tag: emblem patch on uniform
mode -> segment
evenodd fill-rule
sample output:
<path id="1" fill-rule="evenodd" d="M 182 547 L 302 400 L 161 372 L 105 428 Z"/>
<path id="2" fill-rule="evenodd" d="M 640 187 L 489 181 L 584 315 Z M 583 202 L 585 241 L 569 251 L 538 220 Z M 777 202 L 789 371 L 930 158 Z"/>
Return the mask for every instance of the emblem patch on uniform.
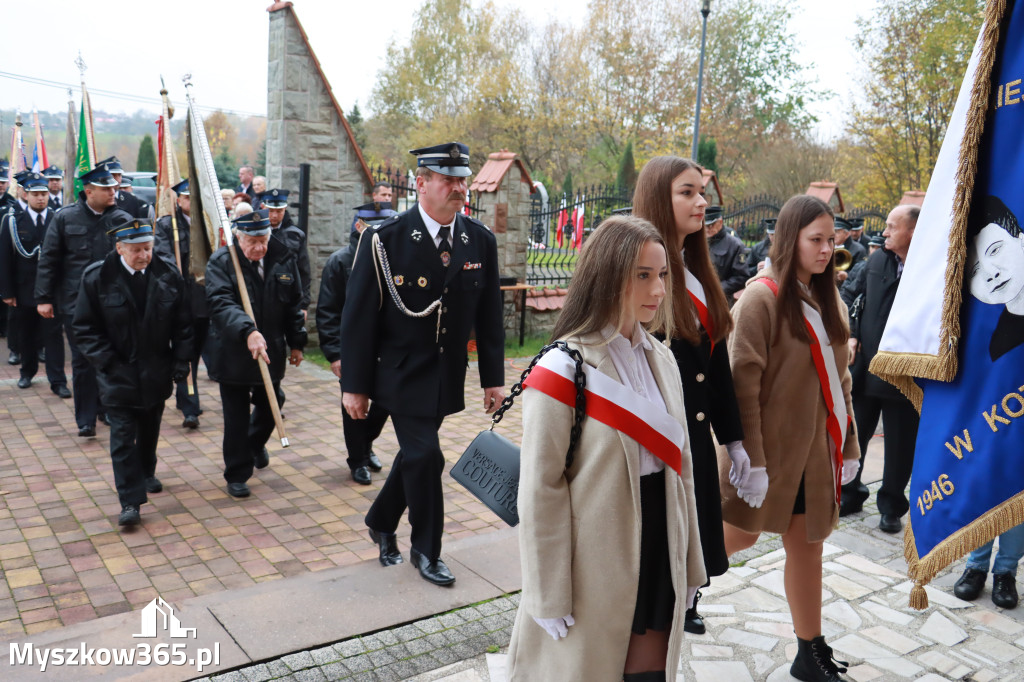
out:
<path id="1" fill-rule="evenodd" d="M 397 275 L 393 277 L 394 284 L 397 286 L 402 286 L 404 283 L 404 276 L 400 275 Z"/>
<path id="2" fill-rule="evenodd" d="M 421 241 L 422 237 L 422 233 L 418 230 L 413 230 L 411 233 L 411 237 L 413 241 L 417 242 Z"/>
<path id="3" fill-rule="evenodd" d="M 482 263 L 470 263 L 468 262 L 463 265 L 463 270 L 473 270 L 482 268 Z"/>
<path id="4" fill-rule="evenodd" d="M 468 245 L 469 241 L 469 239 L 468 235 L 464 232 L 462 232 L 461 234 L 460 232 L 460 237 L 463 242 L 463 243 Z"/>
<path id="5" fill-rule="evenodd" d="M 440 255 L 443 266 L 448 267 L 451 259 L 451 254 L 447 251 L 443 251 Z"/>
<path id="6" fill-rule="evenodd" d="M 747 254 L 745 253 L 741 253 L 738 258 L 738 263 L 742 264 L 746 263 L 747 259 Z"/>
<path id="7" fill-rule="evenodd" d="M 290 283 L 292 280 L 292 276 L 286 273 L 282 273 L 277 276 L 278 281 L 284 283 Z"/>
<path id="8" fill-rule="evenodd" d="M 417 283 L 420 288 L 426 288 L 428 284 L 428 281 L 426 277 L 422 276 L 418 278 Z"/>

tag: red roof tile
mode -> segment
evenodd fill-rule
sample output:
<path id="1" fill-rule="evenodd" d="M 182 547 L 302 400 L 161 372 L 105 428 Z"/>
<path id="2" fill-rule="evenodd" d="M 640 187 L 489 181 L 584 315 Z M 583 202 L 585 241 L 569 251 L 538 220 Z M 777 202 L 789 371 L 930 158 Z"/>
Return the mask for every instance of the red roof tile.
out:
<path id="1" fill-rule="evenodd" d="M 833 208 L 834 212 L 841 214 L 845 212 L 845 207 L 837 183 L 831 182 L 811 182 L 805 194 L 819 198 Z"/>
<path id="2" fill-rule="evenodd" d="M 477 174 L 469 189 L 478 192 L 495 192 L 506 174 L 515 164 L 521 171 L 520 179 L 530 188 L 530 194 L 535 191 L 527 169 L 514 152 L 505 149 L 488 155 L 488 160 Z"/>

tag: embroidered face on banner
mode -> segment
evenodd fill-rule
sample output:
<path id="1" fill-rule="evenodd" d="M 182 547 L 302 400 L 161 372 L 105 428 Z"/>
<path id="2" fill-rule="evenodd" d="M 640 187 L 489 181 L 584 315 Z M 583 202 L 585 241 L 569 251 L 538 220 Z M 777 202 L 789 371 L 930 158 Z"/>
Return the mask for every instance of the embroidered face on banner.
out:
<path id="1" fill-rule="evenodd" d="M 970 290 L 972 295 L 987 304 L 1004 305 L 1015 308 L 1018 315 L 1024 313 L 1024 232 L 1014 235 L 1001 225 L 994 223 L 989 223 L 974 237 L 967 271 L 970 278 Z"/>

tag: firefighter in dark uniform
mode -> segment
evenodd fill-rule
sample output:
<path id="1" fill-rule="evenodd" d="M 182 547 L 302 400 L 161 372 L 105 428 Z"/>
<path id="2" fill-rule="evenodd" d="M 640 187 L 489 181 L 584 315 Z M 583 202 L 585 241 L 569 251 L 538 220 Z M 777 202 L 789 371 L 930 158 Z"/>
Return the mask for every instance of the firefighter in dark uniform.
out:
<path id="1" fill-rule="evenodd" d="M 350 279 L 342 320 L 341 376 L 344 408 L 353 419 L 367 419 L 370 399 L 378 402 L 390 413 L 400 447 L 388 477 L 365 518 L 371 539 L 379 545 L 381 563 L 386 566 L 402 562 L 394 534 L 407 506 L 411 528 L 411 560 L 423 578 L 435 584 L 450 585 L 456 580 L 440 557 L 444 515 L 441 477 L 445 464 L 437 434 L 444 417 L 463 410 L 469 334 L 475 332 L 485 412 L 491 413 L 503 402 L 503 324 L 496 238 L 482 223 L 459 213 L 467 194 L 466 178 L 470 175 L 468 147 L 456 142 L 411 151 L 417 156 L 417 206 L 363 233 Z"/>
<path id="2" fill-rule="evenodd" d="M 193 393 L 189 395 L 187 378 L 176 384 L 176 406 L 184 416 L 182 427 L 195 430 L 200 426 L 199 417 L 202 413 L 198 392 L 198 363 L 208 331 L 209 321 L 204 287 L 196 281 L 190 270 L 190 204 L 189 181 L 185 179 L 172 187 L 176 194 L 175 223 L 170 215 L 162 216 L 155 224 L 154 254 L 180 272 L 186 281 L 195 337 L 194 356 L 190 361 Z M 174 231 L 176 221 L 179 252 L 176 257 L 174 245 Z"/>
<path id="3" fill-rule="evenodd" d="M 55 211 L 59 209 L 63 204 L 63 181 L 64 175 L 62 170 L 55 165 L 51 165 L 40 173 L 47 180 L 49 196 L 48 201 L 50 208 Z"/>
<path id="4" fill-rule="evenodd" d="M 5 160 L 0 160 L 0 216 L 5 216 L 10 208 L 12 202 L 16 203 L 16 199 L 8 193 L 9 181 L 9 163 Z M 0 306 L 0 338 L 8 336 L 7 322 L 8 320 L 8 311 L 6 306 Z"/>
<path id="5" fill-rule="evenodd" d="M 110 231 L 116 242 L 115 251 L 85 269 L 76 304 L 73 327 L 80 350 L 98 370 L 99 387 L 110 424 L 110 450 L 115 483 L 121 507 L 119 526 L 133 526 L 140 523 L 140 505 L 148 501 L 147 494 L 162 492 L 162 483 L 156 476 L 156 450 L 164 404 L 171 393 L 173 381 L 185 376 L 192 353 L 193 333 L 184 280 L 176 270 L 158 258 L 153 258 L 153 228 L 150 223 L 119 213 L 125 220 Z"/>
<path id="6" fill-rule="evenodd" d="M 864 218 L 851 218 L 846 220 L 851 224 L 851 238 L 859 243 L 865 248 L 866 252 L 870 255 L 871 238 L 864 232 Z"/>
<path id="7" fill-rule="evenodd" d="M 358 239 L 352 239 L 349 245 L 334 252 L 328 259 L 322 273 L 316 313 L 316 320 L 321 350 L 340 382 L 341 375 L 341 321 L 345 300 L 347 280 L 350 274 Z M 370 471 L 379 472 L 383 466 L 372 450 L 373 441 L 379 436 L 389 415 L 386 409 L 376 401 L 371 404 L 366 420 L 354 420 L 342 409 L 344 439 L 348 455 L 347 461 L 353 480 L 360 484 L 367 485 L 371 483 Z M 395 214 L 389 202 L 367 204 L 357 207 L 357 236 L 370 227 L 379 225 Z"/>
<path id="8" fill-rule="evenodd" d="M 151 219 L 151 208 L 148 203 L 138 198 L 129 192 L 120 190 L 123 172 L 121 164 L 115 155 L 101 161 L 97 165 L 106 164 L 109 171 L 113 176 L 117 184 L 116 195 L 116 205 L 134 217 L 141 219 Z"/>
<path id="9" fill-rule="evenodd" d="M 301 307 L 305 318 L 311 299 L 311 274 L 306 233 L 293 223 L 291 217 L 287 212 L 289 191 L 281 189 L 271 189 L 261 195 L 258 201 L 262 202 L 262 207 L 271 227 L 271 238 L 287 247 L 296 257 L 300 276 L 302 296 Z"/>
<path id="10" fill-rule="evenodd" d="M 868 255 L 867 247 L 861 245 L 861 243 L 852 237 L 853 226 L 850 221 L 838 216 L 835 219 L 835 229 L 836 233 L 835 240 L 837 248 L 844 247 L 849 251 L 852 257 L 851 267 L 866 260 Z"/>
<path id="11" fill-rule="evenodd" d="M 748 278 L 748 249 L 739 238 L 729 234 L 724 229 L 721 206 L 708 206 L 705 212 L 705 221 L 709 248 L 712 260 L 730 305 L 734 302 L 734 294 L 743 289 Z"/>
<path id="12" fill-rule="evenodd" d="M 64 207 L 56 214 L 45 235 L 39 257 L 35 291 L 38 313 L 45 318 L 57 317 L 63 322 L 72 358 L 72 380 L 76 422 L 79 437 L 94 437 L 96 418 L 101 414 L 96 371 L 79 349 L 71 327 L 83 271 L 88 265 L 104 259 L 113 249 L 113 237 L 107 234 L 118 217 L 117 225 L 123 223 L 124 212 L 115 205 L 116 182 L 105 164 L 98 164 L 95 168 L 79 176 L 84 188 L 75 204 Z"/>
<path id="13" fill-rule="evenodd" d="M 28 208 L 20 213 L 4 214 L 0 231 L 0 298 L 10 307 L 9 314 L 15 323 L 12 327 L 19 335 L 19 346 L 22 351 L 19 388 L 29 388 L 38 369 L 38 349 L 45 349 L 45 368 L 52 392 L 62 398 L 71 398 L 64 367 L 64 345 L 62 331 L 56 320 L 42 318 L 37 313 L 34 293 L 39 251 L 47 228 L 55 213 L 48 205 L 47 181 L 42 175 L 33 173 L 24 181 L 28 197 Z"/>
<path id="14" fill-rule="evenodd" d="M 267 363 L 278 405 L 283 405 L 285 397 L 280 385 L 288 361 L 296 367 L 301 363 L 307 338 L 301 306 L 302 294 L 295 255 L 270 235 L 270 223 L 257 212 L 242 216 L 234 222 L 235 243 L 220 248 L 210 257 L 205 274 L 205 286 L 210 317 L 210 337 L 217 341 L 208 345 L 210 378 L 220 383 L 224 423 L 223 452 L 228 493 L 235 497 L 246 497 L 251 493 L 246 482 L 252 475 L 253 468 L 262 469 L 269 465 L 269 454 L 265 446 L 275 426 L 272 412 L 257 362 Z M 255 320 L 243 309 L 230 250 L 235 249 Z"/>
<path id="15" fill-rule="evenodd" d="M 22 335 L 18 327 L 21 321 L 20 317 L 12 314 L 7 310 L 7 306 L 3 306 L 3 312 L 5 316 L 9 355 L 7 360 L 8 364 L 13 366 L 20 365 L 22 361 L 21 348 L 21 341 Z M 28 195 L 23 185 L 33 172 L 29 170 L 24 170 L 13 175 L 15 183 L 14 188 L 14 195 L 8 203 L 4 215 L 10 214 L 17 218 L 28 208 Z"/>
<path id="16" fill-rule="evenodd" d="M 774 237 L 776 218 L 767 218 L 761 220 L 760 226 L 766 235 L 764 239 L 751 248 L 750 254 L 748 258 L 748 277 L 754 277 L 762 269 L 767 266 L 770 250 Z"/>

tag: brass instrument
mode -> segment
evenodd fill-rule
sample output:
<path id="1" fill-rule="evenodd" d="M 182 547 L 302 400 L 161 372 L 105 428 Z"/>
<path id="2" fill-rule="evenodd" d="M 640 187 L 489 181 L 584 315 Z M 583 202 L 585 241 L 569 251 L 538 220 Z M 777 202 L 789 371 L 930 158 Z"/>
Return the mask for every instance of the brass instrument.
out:
<path id="1" fill-rule="evenodd" d="M 833 257 L 835 270 L 840 271 L 848 271 L 852 264 L 853 257 L 850 251 L 844 246 L 839 246 L 835 248 Z"/>

